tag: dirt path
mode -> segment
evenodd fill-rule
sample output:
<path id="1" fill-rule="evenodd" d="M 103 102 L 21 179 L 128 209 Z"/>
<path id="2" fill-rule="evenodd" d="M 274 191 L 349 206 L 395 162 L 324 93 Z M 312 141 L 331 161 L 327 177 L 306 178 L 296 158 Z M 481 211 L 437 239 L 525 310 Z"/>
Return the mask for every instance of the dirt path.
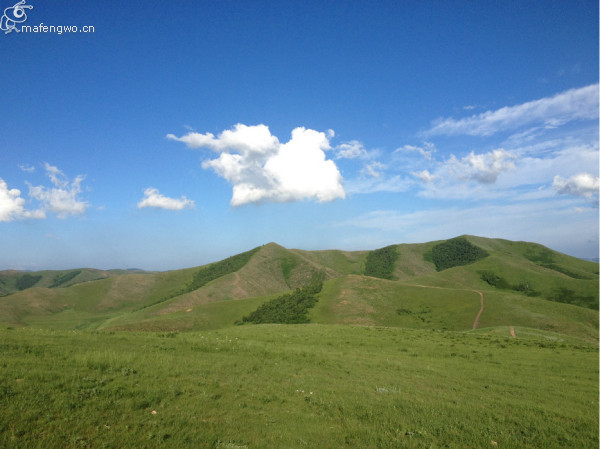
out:
<path id="1" fill-rule="evenodd" d="M 479 321 L 482 314 L 484 310 L 484 300 L 482 291 L 472 290 L 480 295 L 481 305 L 481 307 L 474 321 L 472 329 L 475 330 L 479 325 Z"/>

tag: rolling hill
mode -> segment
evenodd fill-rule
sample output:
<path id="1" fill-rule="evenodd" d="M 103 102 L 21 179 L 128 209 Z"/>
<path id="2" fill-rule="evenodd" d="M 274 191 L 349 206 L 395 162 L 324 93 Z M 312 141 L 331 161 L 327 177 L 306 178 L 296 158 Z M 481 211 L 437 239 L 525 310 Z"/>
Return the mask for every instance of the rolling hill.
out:
<path id="1" fill-rule="evenodd" d="M 215 329 L 232 326 L 271 301 L 289 304 L 302 296 L 300 292 L 318 277 L 320 284 L 311 308 L 302 313 L 313 323 L 382 326 L 439 330 L 516 333 L 541 332 L 552 338 L 567 337 L 594 342 L 598 341 L 598 264 L 568 256 L 534 243 L 467 236 L 419 244 L 398 244 L 370 251 L 347 251 L 333 250 L 309 251 L 290 249 L 271 243 L 205 266 L 165 272 L 77 269 L 61 271 L 19 272 L 0 271 L 0 323 L 10 326 L 28 326 L 69 329 L 156 330 L 160 331 Z"/>

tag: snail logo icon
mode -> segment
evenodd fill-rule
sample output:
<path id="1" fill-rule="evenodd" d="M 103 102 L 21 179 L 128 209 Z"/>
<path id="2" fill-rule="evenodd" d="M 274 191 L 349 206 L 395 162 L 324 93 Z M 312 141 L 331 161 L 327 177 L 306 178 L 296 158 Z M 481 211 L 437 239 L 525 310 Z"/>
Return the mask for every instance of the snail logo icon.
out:
<path id="1" fill-rule="evenodd" d="M 20 32 L 20 31 L 16 26 L 16 24 L 25 22 L 27 19 L 25 9 L 33 9 L 33 6 L 25 4 L 27 0 L 22 0 L 17 3 L 11 7 L 4 9 L 4 12 L 0 20 L 0 29 L 4 31 L 6 35 L 13 31 Z"/>

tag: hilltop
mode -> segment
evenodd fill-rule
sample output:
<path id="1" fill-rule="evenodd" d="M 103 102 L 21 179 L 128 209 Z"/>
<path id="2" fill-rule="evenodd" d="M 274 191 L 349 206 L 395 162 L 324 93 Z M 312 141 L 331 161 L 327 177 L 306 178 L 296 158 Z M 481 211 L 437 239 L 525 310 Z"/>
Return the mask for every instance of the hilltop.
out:
<path id="1" fill-rule="evenodd" d="M 453 239 L 417 244 L 399 244 L 369 251 L 313 250 L 286 249 L 273 242 L 207 265 L 165 272 L 79 269 L 59 271 L 22 272 L 6 271 L 0 273 L 0 322 L 10 326 L 30 326 L 67 329 L 182 330 L 218 329 L 239 323 L 270 301 L 280 301 L 270 308 L 284 308 L 304 314 L 303 322 L 400 327 L 466 331 L 475 328 L 492 332 L 543 332 L 591 341 L 598 341 L 598 264 L 571 257 L 534 243 L 485 238 L 465 235 Z M 303 291 L 317 281 L 319 290 Z M 308 307 L 298 312 L 296 305 L 301 303 Z"/>

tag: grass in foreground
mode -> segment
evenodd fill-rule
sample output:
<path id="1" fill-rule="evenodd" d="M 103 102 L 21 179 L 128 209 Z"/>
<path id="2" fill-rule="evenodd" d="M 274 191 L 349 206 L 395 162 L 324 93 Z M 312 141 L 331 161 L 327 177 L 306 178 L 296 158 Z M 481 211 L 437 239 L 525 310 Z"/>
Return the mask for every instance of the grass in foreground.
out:
<path id="1" fill-rule="evenodd" d="M 385 328 L 309 325 L 261 325 L 198 333 L 118 333 L 0 329 L 0 446 L 7 448 L 122 448 L 184 448 L 331 448 L 350 447 L 373 448 L 494 448 L 598 448 L 598 348 L 550 338 L 542 332 L 529 335 L 517 327 L 518 338 L 512 339 L 485 330 L 465 333 Z"/>

